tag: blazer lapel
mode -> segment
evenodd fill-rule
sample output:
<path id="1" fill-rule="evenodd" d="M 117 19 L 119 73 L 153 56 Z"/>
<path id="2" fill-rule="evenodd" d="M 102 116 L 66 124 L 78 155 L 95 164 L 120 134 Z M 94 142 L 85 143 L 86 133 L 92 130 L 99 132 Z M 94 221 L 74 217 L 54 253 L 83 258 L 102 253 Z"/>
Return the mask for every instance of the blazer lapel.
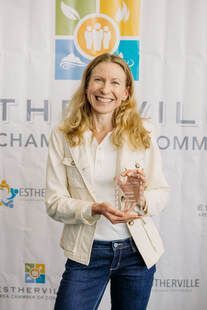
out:
<path id="1" fill-rule="evenodd" d="M 96 200 L 94 188 L 93 184 L 92 167 L 92 161 L 90 149 L 91 138 L 91 134 L 88 130 L 84 134 L 83 144 L 75 147 L 71 147 L 67 144 L 71 155 L 74 161 L 75 165 L 82 177 L 85 184 L 91 195 L 94 200 Z M 128 145 L 129 144 L 125 141 L 124 145 L 117 152 L 116 175 L 119 175 L 125 168 L 130 169 L 135 169 L 135 163 L 138 162 L 142 167 L 143 163 L 143 156 L 144 152 L 142 151 L 136 152 L 138 151 L 132 151 Z"/>
<path id="2" fill-rule="evenodd" d="M 91 136 L 89 131 L 88 133 L 88 131 L 84 133 L 84 136 L 83 143 L 78 146 L 74 147 L 72 147 L 68 146 L 72 157 L 76 166 L 76 167 L 81 175 L 86 186 L 94 200 L 96 200 L 95 197 L 95 193 L 93 187 L 92 175 L 92 171 L 90 153 L 90 140 Z"/>

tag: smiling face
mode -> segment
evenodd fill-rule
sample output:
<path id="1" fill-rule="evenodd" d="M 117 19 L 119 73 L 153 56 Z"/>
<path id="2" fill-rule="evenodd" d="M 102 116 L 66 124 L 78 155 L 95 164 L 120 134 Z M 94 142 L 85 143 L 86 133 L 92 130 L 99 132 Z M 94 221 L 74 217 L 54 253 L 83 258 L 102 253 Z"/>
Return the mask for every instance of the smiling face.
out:
<path id="1" fill-rule="evenodd" d="M 101 62 L 93 69 L 89 80 L 87 90 L 86 89 L 87 98 L 91 106 L 93 112 L 97 114 L 110 114 L 111 118 L 115 109 L 120 106 L 122 101 L 126 100 L 128 97 L 128 90 L 126 86 L 126 75 L 124 71 L 121 66 L 115 63 L 111 62 Z"/>

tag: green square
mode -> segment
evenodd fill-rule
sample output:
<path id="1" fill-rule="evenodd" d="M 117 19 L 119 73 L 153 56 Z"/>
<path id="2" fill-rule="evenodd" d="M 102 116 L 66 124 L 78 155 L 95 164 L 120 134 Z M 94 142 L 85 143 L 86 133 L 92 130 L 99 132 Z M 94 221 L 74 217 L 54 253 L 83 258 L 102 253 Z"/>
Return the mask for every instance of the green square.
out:
<path id="1" fill-rule="evenodd" d="M 26 263 L 25 264 L 25 272 L 30 272 L 33 267 L 34 269 L 34 264 Z"/>
<path id="2" fill-rule="evenodd" d="M 82 19 L 85 15 L 89 14 L 97 12 L 96 11 L 96 0 L 78 0 L 80 1 L 74 0 L 56 0 L 56 35 L 72 35 L 76 26 L 80 19 Z"/>

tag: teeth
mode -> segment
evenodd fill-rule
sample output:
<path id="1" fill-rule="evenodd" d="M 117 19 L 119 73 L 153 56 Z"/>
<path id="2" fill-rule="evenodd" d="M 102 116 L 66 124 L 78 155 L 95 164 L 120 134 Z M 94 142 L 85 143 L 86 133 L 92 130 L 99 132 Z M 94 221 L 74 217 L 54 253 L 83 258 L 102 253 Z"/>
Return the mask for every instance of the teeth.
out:
<path id="1" fill-rule="evenodd" d="M 104 103 L 108 103 L 114 100 L 110 98 L 96 97 L 98 101 L 100 101 Z"/>

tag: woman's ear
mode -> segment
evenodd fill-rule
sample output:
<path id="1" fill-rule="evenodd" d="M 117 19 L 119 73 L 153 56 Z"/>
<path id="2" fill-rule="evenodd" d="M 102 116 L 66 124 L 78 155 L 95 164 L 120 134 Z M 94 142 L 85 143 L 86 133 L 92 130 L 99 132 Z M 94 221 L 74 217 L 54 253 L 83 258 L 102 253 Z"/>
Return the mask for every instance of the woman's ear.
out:
<path id="1" fill-rule="evenodd" d="M 129 95 L 129 87 L 126 87 L 125 91 L 122 97 L 123 102 L 124 101 L 128 99 Z"/>

